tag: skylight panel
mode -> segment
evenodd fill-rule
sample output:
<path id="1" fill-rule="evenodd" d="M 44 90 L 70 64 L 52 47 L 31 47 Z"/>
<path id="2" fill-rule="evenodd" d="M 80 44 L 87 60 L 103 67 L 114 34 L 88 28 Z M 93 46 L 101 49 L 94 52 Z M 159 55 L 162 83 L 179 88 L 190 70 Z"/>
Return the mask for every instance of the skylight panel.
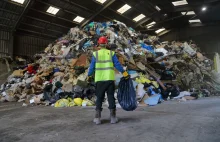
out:
<path id="1" fill-rule="evenodd" d="M 193 11 L 189 11 L 187 12 L 181 12 L 183 16 L 184 15 L 195 15 L 195 12 Z"/>
<path id="2" fill-rule="evenodd" d="M 72 21 L 78 22 L 76 23 L 80 23 L 86 18 L 80 17 L 82 16 L 78 16 Z"/>
<path id="3" fill-rule="evenodd" d="M 133 20 L 136 22 L 137 22 L 146 17 L 145 15 L 141 14 L 140 15 L 134 18 Z"/>
<path id="4" fill-rule="evenodd" d="M 201 20 L 199 19 L 195 19 L 193 20 L 189 20 L 190 23 L 201 23 Z"/>
<path id="5" fill-rule="evenodd" d="M 160 7 L 156 6 L 155 7 L 159 12 L 161 10 Z"/>
<path id="6" fill-rule="evenodd" d="M 127 4 L 126 4 L 119 9 L 116 11 L 119 12 L 121 14 L 125 13 L 127 11 L 132 7 Z"/>
<path id="7" fill-rule="evenodd" d="M 25 0 L 11 0 L 11 1 L 21 4 L 23 4 Z"/>
<path id="8" fill-rule="evenodd" d="M 153 21 L 154 22 L 149 23 L 147 26 L 148 29 L 152 27 L 157 23 Z"/>
<path id="9" fill-rule="evenodd" d="M 163 28 L 156 30 L 155 33 L 158 34 L 166 30 L 165 28 Z"/>
<path id="10" fill-rule="evenodd" d="M 171 3 L 175 6 L 187 5 L 189 3 L 185 0 L 180 0 L 182 1 L 177 1 Z"/>
<path id="11" fill-rule="evenodd" d="M 95 0 L 98 2 L 102 4 L 106 2 L 106 0 Z"/>
<path id="12" fill-rule="evenodd" d="M 59 10 L 59 9 L 52 6 L 50 6 L 46 12 L 51 14 L 56 15 Z"/>

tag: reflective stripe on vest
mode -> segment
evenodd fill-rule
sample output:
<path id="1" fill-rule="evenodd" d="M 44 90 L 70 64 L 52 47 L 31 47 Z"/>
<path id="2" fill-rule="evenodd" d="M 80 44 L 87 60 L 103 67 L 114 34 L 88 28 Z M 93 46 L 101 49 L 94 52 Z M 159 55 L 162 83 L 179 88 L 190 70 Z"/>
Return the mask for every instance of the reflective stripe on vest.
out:
<path id="1" fill-rule="evenodd" d="M 96 59 L 95 72 L 95 82 L 100 81 L 115 80 L 115 74 L 114 67 L 113 63 L 112 58 L 114 54 L 114 52 L 106 49 L 101 49 L 101 50 L 94 52 L 93 55 L 94 55 Z"/>
<path id="2" fill-rule="evenodd" d="M 114 67 L 107 67 L 105 68 L 96 68 L 96 70 L 114 70 Z"/>
<path id="3" fill-rule="evenodd" d="M 110 51 L 110 56 L 111 58 L 108 60 L 99 60 L 98 55 L 98 51 L 94 52 L 96 53 L 96 63 L 105 63 L 112 62 L 112 57 L 113 55 L 112 56 L 112 51 Z"/>

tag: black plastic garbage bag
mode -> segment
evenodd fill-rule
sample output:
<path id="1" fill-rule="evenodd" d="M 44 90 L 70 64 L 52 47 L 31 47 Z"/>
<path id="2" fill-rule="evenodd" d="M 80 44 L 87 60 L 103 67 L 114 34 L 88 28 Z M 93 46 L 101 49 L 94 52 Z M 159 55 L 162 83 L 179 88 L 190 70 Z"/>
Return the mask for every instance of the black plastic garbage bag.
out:
<path id="1" fill-rule="evenodd" d="M 129 78 L 130 79 L 121 78 L 120 82 L 119 82 L 117 98 L 118 98 L 118 101 L 122 108 L 127 111 L 132 111 L 136 109 L 137 107 L 136 94 L 135 90 L 133 86 L 132 80 Z"/>

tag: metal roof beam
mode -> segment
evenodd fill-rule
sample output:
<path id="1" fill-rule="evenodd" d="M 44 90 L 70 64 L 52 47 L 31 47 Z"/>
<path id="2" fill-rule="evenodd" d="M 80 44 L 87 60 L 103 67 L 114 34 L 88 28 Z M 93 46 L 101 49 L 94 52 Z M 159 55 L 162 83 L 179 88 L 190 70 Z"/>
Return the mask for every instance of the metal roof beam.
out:
<path id="1" fill-rule="evenodd" d="M 135 27 L 135 21 L 134 23 L 133 19 L 131 19 L 128 17 L 122 14 L 119 14 L 114 10 L 110 8 L 107 9 L 113 12 L 126 19 L 132 22 L 126 23 L 127 26 Z M 118 20 L 120 20 L 119 18 Z M 122 21 L 121 20 L 121 22 L 122 22 Z"/>
<path id="2" fill-rule="evenodd" d="M 0 11 L 6 12 L 12 14 L 16 15 L 20 15 L 20 14 L 15 12 L 4 9 L 0 8 Z"/>
<path id="3" fill-rule="evenodd" d="M 9 26 L 4 24 L 0 24 L 0 26 L 11 28 L 13 27 L 11 26 Z"/>
<path id="4" fill-rule="evenodd" d="M 54 17 L 64 21 L 71 22 L 69 23 L 74 24 L 74 22 L 66 19 L 64 18 L 59 17 L 56 15 L 52 15 L 48 13 L 44 12 L 31 8 L 31 10 L 33 10 L 40 13 Z M 47 27 L 47 26 L 51 26 L 50 25 L 55 23 L 53 21 L 56 19 L 53 19 L 53 20 L 46 24 L 49 24 L 45 26 L 44 29 L 45 29 L 44 32 L 49 29 Z M 69 29 L 72 27 L 67 28 Z M 76 23 L 75 22 L 75 24 L 76 24 Z"/>
<path id="5" fill-rule="evenodd" d="M 39 36 L 32 34 L 33 35 L 25 33 L 18 32 L 17 31 L 16 36 L 23 35 L 27 36 L 32 37 L 38 38 L 46 40 L 51 40 L 52 43 L 54 40 L 54 38 L 50 38 L 45 36 Z"/>
<path id="6" fill-rule="evenodd" d="M 57 37 L 50 35 L 41 33 L 34 31 L 29 30 L 20 28 L 17 29 L 20 30 L 21 30 L 29 32 L 34 33 L 41 35 L 45 35 L 49 37 L 55 38 L 56 40 Z"/>
<path id="7" fill-rule="evenodd" d="M 17 21 L 15 20 L 3 17 L 0 17 L 0 19 L 1 19 L 9 21 Z"/>
<path id="8" fill-rule="evenodd" d="M 209 27 L 214 26 L 220 26 L 220 21 L 211 21 L 213 22 L 203 23 L 194 23 L 189 25 L 189 27 L 193 27 L 191 28 L 196 27 L 211 26 Z"/>
<path id="9" fill-rule="evenodd" d="M 30 7 L 31 5 L 32 3 L 33 5 L 34 0 L 27 0 L 26 4 L 23 10 L 18 19 L 13 28 L 13 31 L 16 30 L 16 29 L 19 25 L 21 21 L 22 17 L 23 19 L 24 14 L 26 14 L 26 13 Z"/>
<path id="10" fill-rule="evenodd" d="M 34 27 L 42 29 L 45 29 L 42 27 L 30 24 L 28 24 L 23 22 L 20 24 L 22 24 Z M 61 34 L 63 34 L 63 32 L 58 31 L 50 29 L 46 29 L 49 31 L 55 32 Z"/>
<path id="11" fill-rule="evenodd" d="M 220 4 L 220 1 L 218 0 L 212 0 L 208 1 L 200 1 L 202 2 L 195 1 L 189 2 L 189 3 L 188 5 L 184 5 L 180 7 L 174 7 L 174 11 L 173 9 L 166 9 L 167 12 L 179 12 L 192 11 L 196 9 L 201 9 L 202 4 L 203 5 L 207 5 L 208 6 L 210 5 L 215 6 L 219 4 Z"/>
<path id="12" fill-rule="evenodd" d="M 136 28 L 141 25 L 150 20 L 152 18 L 147 18 L 143 20 L 135 25 L 135 29 Z"/>
<path id="13" fill-rule="evenodd" d="M 127 19 L 132 21 L 132 22 L 134 21 L 130 18 L 122 14 L 119 14 L 119 15 Z M 108 9 L 117 14 L 118 14 L 115 10 L 114 10 L 110 8 L 108 8 Z"/>
<path id="14" fill-rule="evenodd" d="M 165 31 L 158 34 L 157 36 L 159 36 L 159 37 L 166 34 L 172 30 L 165 30 Z"/>
<path id="15" fill-rule="evenodd" d="M 184 6 L 182 7 L 178 7 L 174 8 L 174 13 L 175 12 L 182 12 L 191 11 L 196 8 L 192 7 L 194 8 L 188 6 Z M 173 10 L 169 11 L 172 12 Z M 200 7 L 201 7 L 201 6 L 200 5 Z"/>
<path id="16" fill-rule="evenodd" d="M 158 12 L 155 8 L 154 6 L 156 5 L 152 4 L 149 0 L 146 0 L 146 1 L 150 6 L 153 10 L 154 9 L 155 12 L 148 14 L 147 15 L 146 13 L 139 10 L 136 6 L 132 7 L 133 8 L 137 11 L 144 14 L 145 15 L 146 15 L 146 18 L 142 21 L 138 22 L 134 27 L 136 28 L 141 25 L 150 20 L 151 18 L 151 16 L 152 18 L 154 14 L 158 13 Z M 134 5 L 129 2 L 130 1 L 121 0 L 122 2 L 127 3 L 131 5 Z"/>
<path id="17" fill-rule="evenodd" d="M 48 3 L 38 0 L 36 0 L 36 1 L 46 5 L 48 6 L 52 6 L 57 7 L 62 11 L 69 13 L 73 15 L 78 15 L 78 14 L 68 10 L 66 10 L 59 6 Z"/>
<path id="18" fill-rule="evenodd" d="M 70 0 L 62 0 L 74 6 L 76 6 L 87 11 L 91 13 L 91 14 L 96 13 L 96 12 L 89 9 L 74 2 Z M 104 15 L 100 14 L 99 15 L 107 19 L 112 20 L 112 19 Z"/>
<path id="19" fill-rule="evenodd" d="M 53 23 L 52 23 L 48 21 L 43 20 L 38 18 L 36 18 L 29 16 L 25 16 L 25 17 L 38 21 L 50 24 L 51 23 L 53 25 L 58 26 L 56 27 L 61 27 L 66 29 L 70 29 L 70 27 L 68 27 L 61 25 Z"/>
<path id="20" fill-rule="evenodd" d="M 40 0 L 37 0 L 37 2 L 39 2 L 49 6 L 53 6 L 61 8 L 59 9 L 65 12 L 69 13 L 73 15 L 76 15 L 77 17 L 78 14 L 64 9 L 58 6 L 48 3 L 44 2 Z M 91 13 L 95 13 L 95 12 L 91 10 L 77 4 L 73 2 L 64 0 L 66 2 L 72 5 L 80 8 L 88 11 Z M 109 20 L 113 20 L 112 19 L 108 17 L 101 14 L 99 15 Z"/>
<path id="21" fill-rule="evenodd" d="M 94 18 L 107 8 L 117 0 L 110 0 L 107 4 L 98 11 L 95 13 L 90 17 L 83 23 L 82 23 L 81 27 L 83 27 Z"/>
<path id="22" fill-rule="evenodd" d="M 128 4 L 132 6 L 132 8 L 133 8 L 140 13 L 142 13 L 149 17 L 151 17 L 149 16 L 153 14 L 148 15 L 145 13 L 144 13 L 137 8 L 136 9 L 136 5 L 133 6 L 133 4 L 127 0 L 119 0 L 121 1 Z M 153 4 L 147 0 L 145 0 L 152 8 L 153 10 L 154 8 L 155 12 L 158 12 L 155 8 Z M 149 8 L 150 8 L 150 7 L 149 6 Z"/>
<path id="23" fill-rule="evenodd" d="M 56 15 L 52 15 L 48 13 L 41 11 L 40 11 L 36 9 L 32 8 L 30 9 L 40 13 L 54 17 L 59 19 L 62 20 L 69 22 L 72 24 L 74 24 L 74 22 L 70 20 L 60 17 Z M 39 0 L 36 0 L 36 1 L 45 5 L 50 6 L 59 7 L 60 10 L 64 12 L 72 14 L 72 15 L 76 15 L 76 14 L 70 11 L 64 9 L 58 6 L 56 6 L 52 4 L 47 3 Z M 47 21 L 47 25 L 43 28 L 45 33 L 46 30 L 55 32 L 59 33 L 63 33 L 62 32 L 58 32 L 54 30 L 49 29 L 48 27 L 51 27 L 49 26 L 53 24 L 54 25 L 55 25 L 53 21 L 55 20 L 55 19 L 51 21 L 48 23 Z M 69 26 L 68 29 L 70 29 Z M 76 22 L 75 24 L 77 24 Z"/>
<path id="24" fill-rule="evenodd" d="M 70 22 L 70 23 L 74 24 L 74 22 L 70 20 L 60 17 L 56 15 L 54 15 L 41 11 L 31 8 L 31 10 L 44 14 L 50 16 L 57 18 L 64 21 Z M 75 24 L 77 24 L 76 22 Z"/>
<path id="25" fill-rule="evenodd" d="M 166 9 L 167 12 L 180 12 L 193 11 L 196 9 L 201 9 L 201 4 L 199 5 L 193 5 L 189 4 L 191 5 L 187 5 L 179 7 L 174 7 L 174 11 L 173 9 Z"/>
<path id="26" fill-rule="evenodd" d="M 92 13 L 93 13 L 95 12 L 87 8 L 76 3 L 70 0 L 62 0 L 70 4 L 78 7 L 88 11 Z"/>
<path id="27" fill-rule="evenodd" d="M 113 19 L 104 15 L 100 14 L 99 15 L 111 21 L 113 21 Z"/>

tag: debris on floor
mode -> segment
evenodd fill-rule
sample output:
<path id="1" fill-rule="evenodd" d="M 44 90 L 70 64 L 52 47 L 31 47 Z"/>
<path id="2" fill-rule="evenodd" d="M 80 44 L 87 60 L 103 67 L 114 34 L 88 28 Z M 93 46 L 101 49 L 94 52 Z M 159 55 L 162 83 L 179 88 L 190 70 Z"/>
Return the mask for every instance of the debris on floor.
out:
<path id="1" fill-rule="evenodd" d="M 170 42 L 162 42 L 158 37 L 140 33 L 118 21 L 104 23 L 92 22 L 82 29 L 77 27 L 71 28 L 69 32 L 64 36 L 59 38 L 53 43 L 49 44 L 42 53 L 35 55 L 36 61 L 33 63 L 17 67 L 9 77 L 5 83 L 1 85 L 0 92 L 0 102 L 12 102 L 10 101 L 23 102 L 24 106 L 36 104 L 52 105 L 56 107 L 87 106 L 91 106 L 95 104 L 95 84 L 87 82 L 88 67 L 92 56 L 93 51 L 99 50 L 97 41 L 100 36 L 107 36 L 109 41 L 108 49 L 115 51 L 120 62 L 126 69 L 130 75 L 136 92 L 137 101 L 149 105 L 155 105 L 166 100 L 173 100 L 177 99 L 188 100 L 193 100 L 202 97 L 206 97 L 220 93 L 220 68 L 219 55 L 216 53 L 214 61 L 209 59 L 202 54 L 199 48 L 192 41 L 188 42 L 180 42 L 176 41 Z M 116 78 L 116 86 L 118 86 L 120 79 L 123 76 L 115 70 Z"/>

